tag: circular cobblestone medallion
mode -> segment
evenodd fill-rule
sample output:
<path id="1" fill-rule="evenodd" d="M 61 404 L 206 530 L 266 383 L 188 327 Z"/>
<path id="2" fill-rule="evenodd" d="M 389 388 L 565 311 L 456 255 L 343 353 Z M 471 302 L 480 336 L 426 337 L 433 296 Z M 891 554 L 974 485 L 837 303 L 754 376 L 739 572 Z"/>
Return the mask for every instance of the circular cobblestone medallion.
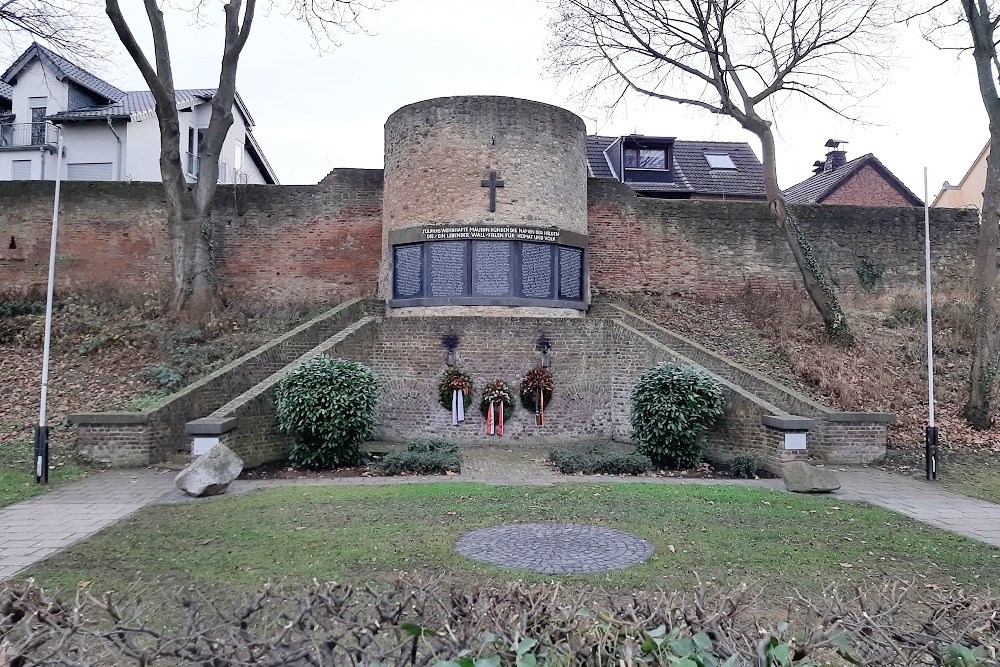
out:
<path id="1" fill-rule="evenodd" d="M 494 526 L 469 532 L 460 537 L 455 544 L 456 551 L 469 559 L 505 568 L 522 569 L 544 574 L 585 574 L 624 569 L 644 562 L 653 554 L 653 545 L 633 534 L 607 528 L 572 524 L 544 524 L 518 524 Z"/>

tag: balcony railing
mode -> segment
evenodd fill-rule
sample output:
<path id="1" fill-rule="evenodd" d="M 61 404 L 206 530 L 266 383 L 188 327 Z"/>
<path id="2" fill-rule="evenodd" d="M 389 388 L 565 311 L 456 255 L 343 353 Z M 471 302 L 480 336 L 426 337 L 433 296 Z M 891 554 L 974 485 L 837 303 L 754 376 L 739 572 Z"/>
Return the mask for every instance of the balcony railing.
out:
<path id="1" fill-rule="evenodd" d="M 0 148 L 22 148 L 55 146 L 57 142 L 58 129 L 52 124 L 47 122 L 39 122 L 35 123 L 10 123 L 0 124 Z"/>

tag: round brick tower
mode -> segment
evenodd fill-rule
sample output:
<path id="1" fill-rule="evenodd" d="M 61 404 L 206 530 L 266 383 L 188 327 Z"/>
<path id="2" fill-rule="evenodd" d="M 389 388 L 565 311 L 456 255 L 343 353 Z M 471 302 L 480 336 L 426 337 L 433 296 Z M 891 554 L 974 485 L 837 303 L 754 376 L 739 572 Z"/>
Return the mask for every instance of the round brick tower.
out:
<path id="1" fill-rule="evenodd" d="M 393 313 L 457 312 L 519 314 L 577 314 L 587 307 L 588 287 L 586 268 L 587 203 L 586 128 L 580 117 L 552 105 L 508 97 L 466 96 L 431 99 L 404 106 L 390 116 L 385 125 L 385 157 L 383 215 L 383 258 L 379 289 Z"/>

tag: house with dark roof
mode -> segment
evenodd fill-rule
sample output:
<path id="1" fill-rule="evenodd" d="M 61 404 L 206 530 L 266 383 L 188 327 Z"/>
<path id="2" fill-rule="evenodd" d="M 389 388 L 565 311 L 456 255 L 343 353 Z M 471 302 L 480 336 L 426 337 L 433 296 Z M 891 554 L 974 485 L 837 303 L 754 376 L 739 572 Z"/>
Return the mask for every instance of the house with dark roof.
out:
<path id="1" fill-rule="evenodd" d="M 765 200 L 762 165 L 749 145 L 744 142 L 715 142 L 678 140 L 672 137 L 657 137 L 641 135 L 631 135 L 623 137 L 588 136 L 586 150 L 589 176 L 599 178 L 614 178 L 632 187 L 639 196 L 666 198 Z"/>
<path id="2" fill-rule="evenodd" d="M 63 164 L 61 177 L 68 180 L 105 181 L 160 181 L 160 138 L 153 97 L 149 91 L 123 91 L 39 44 L 32 44 L 0 77 L 0 180 L 54 180 L 58 139 L 62 134 Z M 219 183 L 278 183 L 277 177 L 253 135 L 254 121 L 237 93 L 233 113 L 234 120 L 220 154 Z M 196 181 L 200 171 L 198 154 L 210 117 L 214 89 L 192 89 L 175 91 L 181 131 L 180 153 L 188 182 Z"/>
<path id="3" fill-rule="evenodd" d="M 812 176 L 784 190 L 785 201 L 791 204 L 817 204 L 880 207 L 923 207 L 923 202 L 886 167 L 870 153 L 849 161 L 840 146 L 847 141 L 831 139 L 826 142 L 828 150 L 825 159 L 814 163 Z"/>

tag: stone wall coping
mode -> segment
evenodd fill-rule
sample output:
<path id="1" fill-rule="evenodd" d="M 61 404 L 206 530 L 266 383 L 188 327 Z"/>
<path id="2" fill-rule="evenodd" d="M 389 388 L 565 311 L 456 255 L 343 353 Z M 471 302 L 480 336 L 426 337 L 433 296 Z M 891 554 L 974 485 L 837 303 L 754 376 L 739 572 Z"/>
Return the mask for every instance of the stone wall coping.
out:
<path id="1" fill-rule="evenodd" d="M 185 435 L 220 435 L 233 430 L 238 426 L 238 417 L 215 417 L 209 416 L 190 421 L 185 424 L 184 431 Z"/>
<path id="2" fill-rule="evenodd" d="M 797 432 L 813 430 L 816 426 L 816 420 L 812 418 L 794 415 L 783 414 L 779 415 L 762 415 L 761 420 L 762 424 L 783 431 L 788 431 Z"/>
<path id="3" fill-rule="evenodd" d="M 70 424 L 81 426 L 114 425 L 147 424 L 150 420 L 150 413 L 146 412 L 100 412 L 98 413 L 84 413 L 68 415 L 67 419 Z"/>
<path id="4" fill-rule="evenodd" d="M 799 401 L 811 407 L 824 416 L 833 412 L 830 408 L 802 394 L 775 382 L 766 376 L 731 360 L 721 356 L 693 340 L 646 318 L 613 301 L 604 299 L 602 303 L 617 311 L 624 313 L 660 330 L 705 354 L 742 372 L 781 391 Z"/>
<path id="5" fill-rule="evenodd" d="M 893 413 L 867 412 L 830 412 L 825 418 L 828 422 L 851 423 L 887 423 L 892 424 L 897 422 L 897 416 Z"/>

